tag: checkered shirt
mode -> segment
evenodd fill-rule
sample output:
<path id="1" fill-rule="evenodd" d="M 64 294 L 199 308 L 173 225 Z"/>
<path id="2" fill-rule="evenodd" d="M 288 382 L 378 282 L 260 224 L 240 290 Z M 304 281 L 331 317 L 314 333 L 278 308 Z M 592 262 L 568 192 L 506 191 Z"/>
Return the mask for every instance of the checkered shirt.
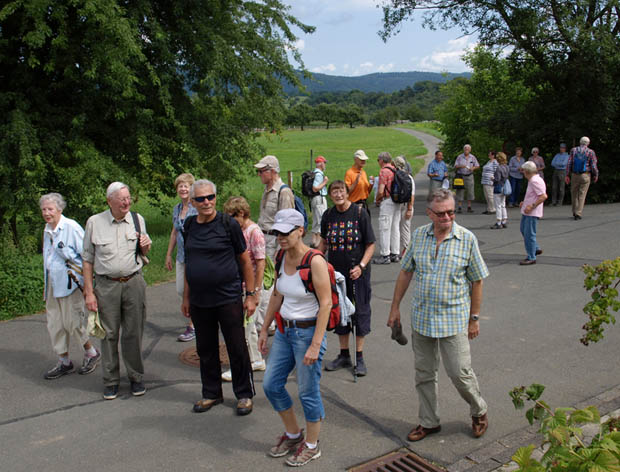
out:
<path id="1" fill-rule="evenodd" d="M 437 244 L 432 223 L 417 228 L 412 235 L 411 242 L 402 260 L 401 266 L 404 271 L 415 272 L 415 284 L 412 302 L 412 326 L 415 331 L 427 337 L 440 338 L 451 336 L 466 330 L 470 314 L 470 283 L 488 277 L 489 273 L 478 247 L 477 239 L 473 233 L 460 225 L 453 223 L 451 232 L 440 245 L 435 257 L 435 249 Z"/>

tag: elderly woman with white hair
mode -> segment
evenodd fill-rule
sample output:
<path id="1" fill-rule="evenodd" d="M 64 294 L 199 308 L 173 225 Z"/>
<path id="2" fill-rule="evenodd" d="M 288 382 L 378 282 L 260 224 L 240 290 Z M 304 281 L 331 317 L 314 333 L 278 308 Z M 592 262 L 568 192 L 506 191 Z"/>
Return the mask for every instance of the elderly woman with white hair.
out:
<path id="1" fill-rule="evenodd" d="M 412 186 L 411 201 L 401 204 L 400 213 L 401 213 L 400 226 L 400 246 L 401 256 L 404 254 L 410 241 L 411 235 L 411 223 L 413 215 L 414 207 L 413 208 L 415 197 L 415 183 L 413 178 L 411 175 L 412 170 L 410 165 L 405 159 L 405 157 L 401 155 L 396 157 L 394 161 L 395 167 L 407 172 L 411 180 Z"/>
<path id="2" fill-rule="evenodd" d="M 520 204 L 522 214 L 520 228 L 523 237 L 527 255 L 526 259 L 520 261 L 520 265 L 532 265 L 536 263 L 536 256 L 543 252 L 537 243 L 537 225 L 538 221 L 543 215 L 543 203 L 547 198 L 545 181 L 538 174 L 536 163 L 529 161 L 522 165 L 524 177 L 529 181 L 524 199 Z"/>
<path id="3" fill-rule="evenodd" d="M 55 379 L 76 371 L 69 357 L 69 347 L 70 339 L 73 335 L 84 349 L 84 358 L 78 373 L 84 375 L 94 371 L 101 357 L 100 353 L 92 346 L 87 333 L 84 300 L 81 293 L 82 277 L 82 260 L 81 256 L 84 230 L 77 222 L 62 215 L 66 202 L 60 193 L 49 193 L 42 196 L 39 201 L 42 216 L 46 223 L 43 236 L 43 257 L 45 289 L 44 294 L 47 316 L 47 326 L 53 348 L 59 358 L 58 363 L 44 375 L 45 379 Z"/>
<path id="4" fill-rule="evenodd" d="M 532 162 L 536 165 L 537 171 L 539 176 L 544 179 L 544 170 L 546 166 L 543 158 L 540 154 L 539 148 L 535 147 L 531 149 L 532 154 L 528 160 L 528 162 Z"/>

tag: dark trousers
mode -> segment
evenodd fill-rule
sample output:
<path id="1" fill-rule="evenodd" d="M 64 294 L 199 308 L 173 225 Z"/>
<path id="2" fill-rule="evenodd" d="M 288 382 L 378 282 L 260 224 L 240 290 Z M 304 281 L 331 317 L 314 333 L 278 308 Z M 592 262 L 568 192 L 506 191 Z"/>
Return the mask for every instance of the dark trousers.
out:
<path id="1" fill-rule="evenodd" d="M 521 201 L 521 188 L 523 179 L 517 179 L 513 177 L 509 177 L 512 190 L 509 200 L 510 205 L 515 205 Z"/>
<path id="2" fill-rule="evenodd" d="M 191 318 L 195 328 L 197 353 L 200 359 L 200 369 L 202 385 L 202 398 L 207 399 L 215 399 L 223 397 L 221 374 L 221 367 L 219 353 L 219 329 L 221 329 L 225 342 L 229 358 L 232 375 L 233 390 L 237 399 L 246 398 L 252 398 L 255 394 L 251 364 L 245 338 L 245 333 L 243 323 L 243 305 L 240 298 L 239 301 L 221 306 L 205 308 L 192 305 L 190 309 Z"/>
<path id="3" fill-rule="evenodd" d="M 370 304 L 371 296 L 371 280 L 370 267 L 368 267 L 357 280 L 353 281 L 347 274 L 346 278 L 347 296 L 355 305 L 356 309 L 353 319 L 356 330 L 356 336 L 365 336 L 369 334 L 371 330 L 371 308 Z M 335 333 L 339 335 L 347 334 L 351 332 L 351 326 L 338 326 L 335 329 Z M 355 290 L 352 289 L 355 284 Z"/>

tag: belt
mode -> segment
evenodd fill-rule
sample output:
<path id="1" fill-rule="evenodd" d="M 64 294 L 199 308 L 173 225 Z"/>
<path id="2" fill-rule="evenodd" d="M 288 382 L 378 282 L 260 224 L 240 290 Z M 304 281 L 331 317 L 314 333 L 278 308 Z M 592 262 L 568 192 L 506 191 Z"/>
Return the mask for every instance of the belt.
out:
<path id="1" fill-rule="evenodd" d="M 140 271 L 137 271 L 127 276 L 119 277 L 112 277 L 105 275 L 96 274 L 97 277 L 102 277 L 108 280 L 114 281 L 116 282 L 125 283 L 127 282 L 135 276 L 141 273 Z"/>
<path id="2" fill-rule="evenodd" d="M 308 328 L 312 327 L 316 325 L 316 319 L 304 320 L 291 320 L 283 318 L 282 317 L 282 322 L 285 327 L 292 328 L 296 327 L 297 328 Z"/>

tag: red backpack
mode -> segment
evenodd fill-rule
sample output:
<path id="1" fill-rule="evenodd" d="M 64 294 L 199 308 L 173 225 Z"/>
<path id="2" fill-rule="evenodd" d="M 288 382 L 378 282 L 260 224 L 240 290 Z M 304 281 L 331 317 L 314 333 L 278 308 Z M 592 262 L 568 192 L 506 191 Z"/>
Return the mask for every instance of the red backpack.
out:
<path id="1" fill-rule="evenodd" d="M 332 305 L 327 326 L 328 331 L 334 330 L 340 324 L 340 313 L 339 298 L 336 284 L 334 267 L 330 263 L 326 261 L 327 263 L 331 289 L 332 301 Z M 303 257 L 300 264 L 296 268 L 299 272 L 300 277 L 307 292 L 311 292 L 318 298 L 312 282 L 311 261 L 314 256 L 319 255 L 325 258 L 324 254 L 318 250 L 314 249 L 309 249 Z M 284 252 L 281 248 L 276 255 L 275 268 L 275 277 L 278 278 Z M 279 312 L 275 315 L 279 316 Z"/>

